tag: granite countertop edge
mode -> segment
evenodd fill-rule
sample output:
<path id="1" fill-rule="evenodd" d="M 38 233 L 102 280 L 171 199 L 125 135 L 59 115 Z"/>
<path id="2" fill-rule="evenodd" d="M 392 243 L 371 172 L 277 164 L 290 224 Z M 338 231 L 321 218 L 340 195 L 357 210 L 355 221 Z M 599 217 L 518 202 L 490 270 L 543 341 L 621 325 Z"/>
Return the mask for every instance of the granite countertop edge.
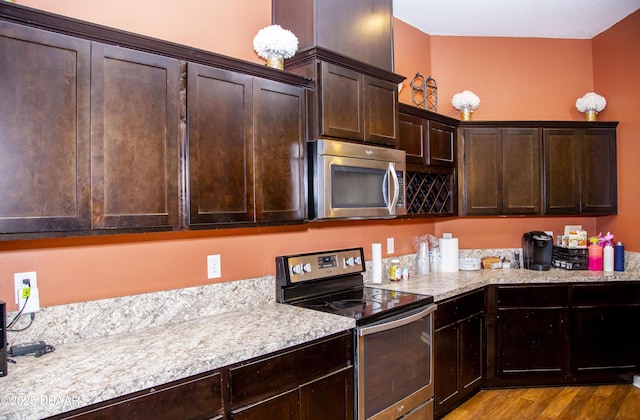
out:
<path id="1" fill-rule="evenodd" d="M 103 337 L 89 338 L 56 346 L 56 351 L 39 357 L 25 356 L 15 358 L 16 364 L 8 364 L 9 374 L 0 380 L 0 419 L 33 419 L 55 415 L 227 366 L 354 328 L 356 320 L 275 303 L 257 307 L 247 308 L 196 319 L 153 327 L 143 331 L 121 333 Z"/>
<path id="2" fill-rule="evenodd" d="M 496 269 L 469 271 L 461 271 L 450 273 L 432 273 L 411 276 L 408 280 L 404 280 L 393 282 L 385 280 L 381 283 L 365 282 L 366 286 L 433 296 L 435 303 L 441 302 L 459 295 L 476 290 L 488 285 L 497 284 L 524 284 L 601 282 L 640 281 L 640 272 L 636 271 L 612 272 L 603 272 L 583 270 L 568 270 L 553 268 L 548 271 L 538 271 L 522 269 Z"/>

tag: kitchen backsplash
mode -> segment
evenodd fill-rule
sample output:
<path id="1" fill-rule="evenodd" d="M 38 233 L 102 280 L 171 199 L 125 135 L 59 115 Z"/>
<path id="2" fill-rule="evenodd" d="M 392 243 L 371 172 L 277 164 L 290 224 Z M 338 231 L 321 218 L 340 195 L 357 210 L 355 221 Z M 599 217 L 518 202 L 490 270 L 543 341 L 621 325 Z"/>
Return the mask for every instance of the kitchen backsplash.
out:
<path id="1" fill-rule="evenodd" d="M 31 327 L 22 332 L 8 332 L 8 344 L 22 343 L 42 340 L 51 344 L 62 344 L 88 338 L 141 330 L 170 323 L 205 317 L 247 307 L 275 304 L 275 276 L 270 275 L 258 278 L 128 296 L 46 307 L 40 308 Z M 459 250 L 460 258 L 496 256 L 513 260 L 514 251 L 519 251 L 521 256 L 521 248 L 493 249 Z M 409 254 L 401 256 L 392 256 L 382 259 L 382 273 L 388 275 L 390 262 L 394 258 L 399 259 L 402 267 L 406 266 L 411 274 L 416 272 L 416 254 Z M 640 253 L 625 252 L 625 266 L 627 270 L 640 270 Z M 371 283 L 372 261 L 366 261 L 365 283 Z M 26 326 L 29 320 L 29 316 L 23 316 L 15 327 L 17 329 Z M 7 320 L 13 319 L 15 312 L 7 313 Z"/>

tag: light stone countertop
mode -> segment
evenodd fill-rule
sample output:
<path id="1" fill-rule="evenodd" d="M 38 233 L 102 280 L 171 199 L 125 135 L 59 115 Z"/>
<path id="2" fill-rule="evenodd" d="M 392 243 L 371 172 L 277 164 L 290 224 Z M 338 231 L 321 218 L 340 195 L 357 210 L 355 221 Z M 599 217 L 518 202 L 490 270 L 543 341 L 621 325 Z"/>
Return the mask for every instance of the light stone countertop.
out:
<path id="1" fill-rule="evenodd" d="M 36 419 L 60 413 L 225 366 L 353 328 L 356 324 L 353 319 L 275 303 L 268 305 L 239 309 L 225 313 L 152 327 L 144 330 L 84 339 L 56 346 L 56 351 L 39 357 L 25 356 L 16 358 L 17 364 L 9 364 L 9 375 L 0 379 L 0 419 Z"/>
<path id="2" fill-rule="evenodd" d="M 17 364 L 9 364 L 9 376 L 0 377 L 0 419 L 36 419 L 64 412 L 229 365 L 353 328 L 356 324 L 353 319 L 275 303 L 273 289 L 274 279 L 270 276 L 255 279 L 43 308 L 31 329 L 9 336 L 10 344 L 40 340 L 56 346 L 56 351 L 38 358 L 31 356 L 17 357 Z M 365 285 L 395 290 L 432 295 L 437 302 L 492 284 L 591 282 L 640 280 L 640 258 L 629 260 L 628 271 L 609 273 L 555 269 L 544 272 L 520 269 L 483 270 L 415 275 L 405 281 L 373 284 L 365 272 Z M 408 255 L 402 262 L 411 266 L 414 257 Z"/>
<path id="3" fill-rule="evenodd" d="M 569 270 L 552 268 L 551 270 L 542 272 L 525 269 L 485 269 L 474 271 L 461 271 L 453 273 L 431 273 L 423 275 L 412 275 L 409 279 L 395 282 L 385 281 L 378 283 L 366 282 L 366 286 L 378 287 L 386 289 L 429 295 L 433 296 L 436 303 L 461 294 L 478 289 L 491 284 L 524 284 L 547 283 L 598 282 L 629 281 L 640 281 L 640 271 L 635 270 L 629 271 L 608 273 L 584 270 Z"/>

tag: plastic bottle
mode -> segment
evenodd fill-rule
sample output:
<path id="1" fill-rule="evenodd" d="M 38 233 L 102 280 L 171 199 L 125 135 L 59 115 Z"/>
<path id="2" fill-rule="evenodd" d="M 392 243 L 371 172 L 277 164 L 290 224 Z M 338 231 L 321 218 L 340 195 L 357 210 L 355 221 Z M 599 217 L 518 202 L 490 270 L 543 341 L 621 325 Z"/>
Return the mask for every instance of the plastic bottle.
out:
<path id="1" fill-rule="evenodd" d="M 400 267 L 400 261 L 397 259 L 392 259 L 390 262 L 389 280 L 392 281 L 399 281 L 401 278 L 402 274 L 402 270 Z"/>
<path id="2" fill-rule="evenodd" d="M 613 246 L 609 243 L 607 243 L 604 248 L 603 253 L 603 271 L 608 272 L 613 272 L 614 270 L 614 250 Z"/>
<path id="3" fill-rule="evenodd" d="M 619 241 L 616 245 L 614 253 L 614 270 L 617 271 L 624 271 L 625 269 L 624 254 L 624 248 L 623 243 Z"/>
<path id="4" fill-rule="evenodd" d="M 603 267 L 603 251 L 602 247 L 598 243 L 598 238 L 590 238 L 590 245 L 588 246 L 588 250 L 589 270 L 596 271 L 602 271 Z"/>

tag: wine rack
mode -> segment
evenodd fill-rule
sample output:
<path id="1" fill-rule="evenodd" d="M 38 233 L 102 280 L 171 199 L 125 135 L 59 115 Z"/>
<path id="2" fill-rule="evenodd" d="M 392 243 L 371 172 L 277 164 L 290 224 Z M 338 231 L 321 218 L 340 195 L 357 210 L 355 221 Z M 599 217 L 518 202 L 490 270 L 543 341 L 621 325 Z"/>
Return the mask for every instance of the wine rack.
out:
<path id="1" fill-rule="evenodd" d="M 454 215 L 455 211 L 454 194 L 455 196 L 454 181 L 454 176 L 451 174 L 442 174 L 422 172 L 407 172 L 406 185 L 407 214 L 444 215 Z"/>

